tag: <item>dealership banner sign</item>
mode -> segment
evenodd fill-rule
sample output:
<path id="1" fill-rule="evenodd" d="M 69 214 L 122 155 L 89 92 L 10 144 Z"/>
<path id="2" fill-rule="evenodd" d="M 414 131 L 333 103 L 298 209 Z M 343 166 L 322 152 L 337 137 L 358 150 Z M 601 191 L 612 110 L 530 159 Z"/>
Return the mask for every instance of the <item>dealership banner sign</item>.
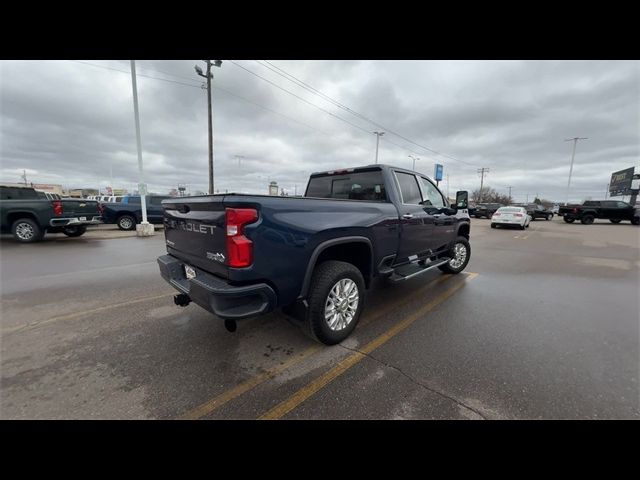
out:
<path id="1" fill-rule="evenodd" d="M 610 183 L 609 187 L 609 191 L 611 196 L 616 196 L 631 195 L 631 190 L 632 182 L 634 174 L 634 167 L 619 171 L 612 174 Z"/>

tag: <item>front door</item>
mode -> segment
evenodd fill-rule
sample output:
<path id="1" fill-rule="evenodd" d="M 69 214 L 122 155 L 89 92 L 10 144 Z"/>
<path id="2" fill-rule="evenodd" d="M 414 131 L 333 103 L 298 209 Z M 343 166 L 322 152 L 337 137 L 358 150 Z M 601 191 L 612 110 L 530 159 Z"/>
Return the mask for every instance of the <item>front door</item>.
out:
<path id="1" fill-rule="evenodd" d="M 434 226 L 430 242 L 430 248 L 436 251 L 446 248 L 455 237 L 456 219 L 456 213 L 452 214 L 448 214 L 442 211 L 450 206 L 448 202 L 439 190 L 431 181 L 424 177 L 418 177 L 422 193 L 423 200 L 422 205 L 426 212 L 430 213 L 434 219 Z"/>
<path id="2" fill-rule="evenodd" d="M 401 198 L 401 202 L 398 206 L 400 218 L 400 241 L 395 263 L 400 264 L 417 259 L 421 254 L 425 254 L 434 247 L 433 242 L 434 224 L 435 220 L 432 210 L 426 209 L 421 204 L 423 200 L 420 188 L 415 175 L 406 172 L 394 171 Z"/>

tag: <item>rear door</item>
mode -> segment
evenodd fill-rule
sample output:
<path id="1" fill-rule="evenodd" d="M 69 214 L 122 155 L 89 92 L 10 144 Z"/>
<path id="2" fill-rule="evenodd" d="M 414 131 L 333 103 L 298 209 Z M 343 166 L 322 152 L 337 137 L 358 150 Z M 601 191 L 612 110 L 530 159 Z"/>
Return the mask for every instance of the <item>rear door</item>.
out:
<path id="1" fill-rule="evenodd" d="M 168 253 L 175 256 L 190 265 L 201 268 L 206 271 L 226 278 L 228 274 L 228 267 L 224 264 L 226 256 L 225 208 L 223 202 L 224 196 L 201 197 L 178 199 L 172 199 L 163 204 L 164 214 L 164 229 Z"/>
<path id="2" fill-rule="evenodd" d="M 399 212 L 401 229 L 398 253 L 396 259 L 396 263 L 404 263 L 412 260 L 434 248 L 434 221 L 433 210 L 425 207 L 421 204 L 423 200 L 418 181 L 415 175 L 406 172 L 394 171 L 394 175 L 400 194 L 401 202 L 397 207 Z"/>

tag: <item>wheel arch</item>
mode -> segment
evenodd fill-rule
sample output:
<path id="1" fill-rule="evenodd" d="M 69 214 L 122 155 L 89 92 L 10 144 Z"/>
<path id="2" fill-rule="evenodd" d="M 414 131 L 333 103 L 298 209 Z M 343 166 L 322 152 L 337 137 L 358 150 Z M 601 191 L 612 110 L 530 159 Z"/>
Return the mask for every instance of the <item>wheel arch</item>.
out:
<path id="1" fill-rule="evenodd" d="M 458 227 L 456 236 L 462 236 L 466 238 L 468 241 L 470 238 L 470 222 L 461 222 Z"/>
<path id="2" fill-rule="evenodd" d="M 362 273 L 365 283 L 365 287 L 368 288 L 371 282 L 373 275 L 373 248 L 369 238 L 361 236 L 350 236 L 325 241 L 319 244 L 314 250 L 309 260 L 298 299 L 302 299 L 307 296 L 314 269 L 320 263 L 327 260 L 338 260 L 350 263 L 357 267 Z"/>

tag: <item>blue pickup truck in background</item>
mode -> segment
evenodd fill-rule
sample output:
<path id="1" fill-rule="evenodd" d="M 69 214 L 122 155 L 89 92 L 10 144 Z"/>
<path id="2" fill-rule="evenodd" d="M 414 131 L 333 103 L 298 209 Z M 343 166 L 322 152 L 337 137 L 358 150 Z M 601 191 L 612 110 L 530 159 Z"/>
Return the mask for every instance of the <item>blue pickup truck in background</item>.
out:
<path id="1" fill-rule="evenodd" d="M 142 222 L 142 217 L 141 200 L 140 196 L 124 196 L 121 202 L 113 203 L 108 202 L 102 203 L 103 211 L 103 219 L 104 223 L 115 224 L 122 230 L 135 230 L 135 225 Z M 161 224 L 163 221 L 163 210 L 161 204 L 163 200 L 171 198 L 170 196 L 146 195 L 147 218 L 148 222 L 154 224 Z"/>
<path id="2" fill-rule="evenodd" d="M 261 195 L 227 194 L 177 198 L 162 201 L 167 254 L 158 258 L 161 276 L 179 292 L 173 299 L 178 306 L 186 306 L 192 301 L 223 319 L 228 330 L 236 330 L 236 320 L 262 314 L 279 307 L 298 322 L 311 337 L 325 344 L 340 343 L 354 330 L 363 309 L 365 292 L 374 277 L 385 277 L 397 283 L 436 268 L 455 275 L 466 267 L 470 257 L 470 220 L 467 212 L 468 192 L 457 192 L 455 204 L 451 205 L 432 180 L 420 173 L 385 165 L 371 165 L 363 167 L 315 173 L 311 175 L 304 198 Z"/>

